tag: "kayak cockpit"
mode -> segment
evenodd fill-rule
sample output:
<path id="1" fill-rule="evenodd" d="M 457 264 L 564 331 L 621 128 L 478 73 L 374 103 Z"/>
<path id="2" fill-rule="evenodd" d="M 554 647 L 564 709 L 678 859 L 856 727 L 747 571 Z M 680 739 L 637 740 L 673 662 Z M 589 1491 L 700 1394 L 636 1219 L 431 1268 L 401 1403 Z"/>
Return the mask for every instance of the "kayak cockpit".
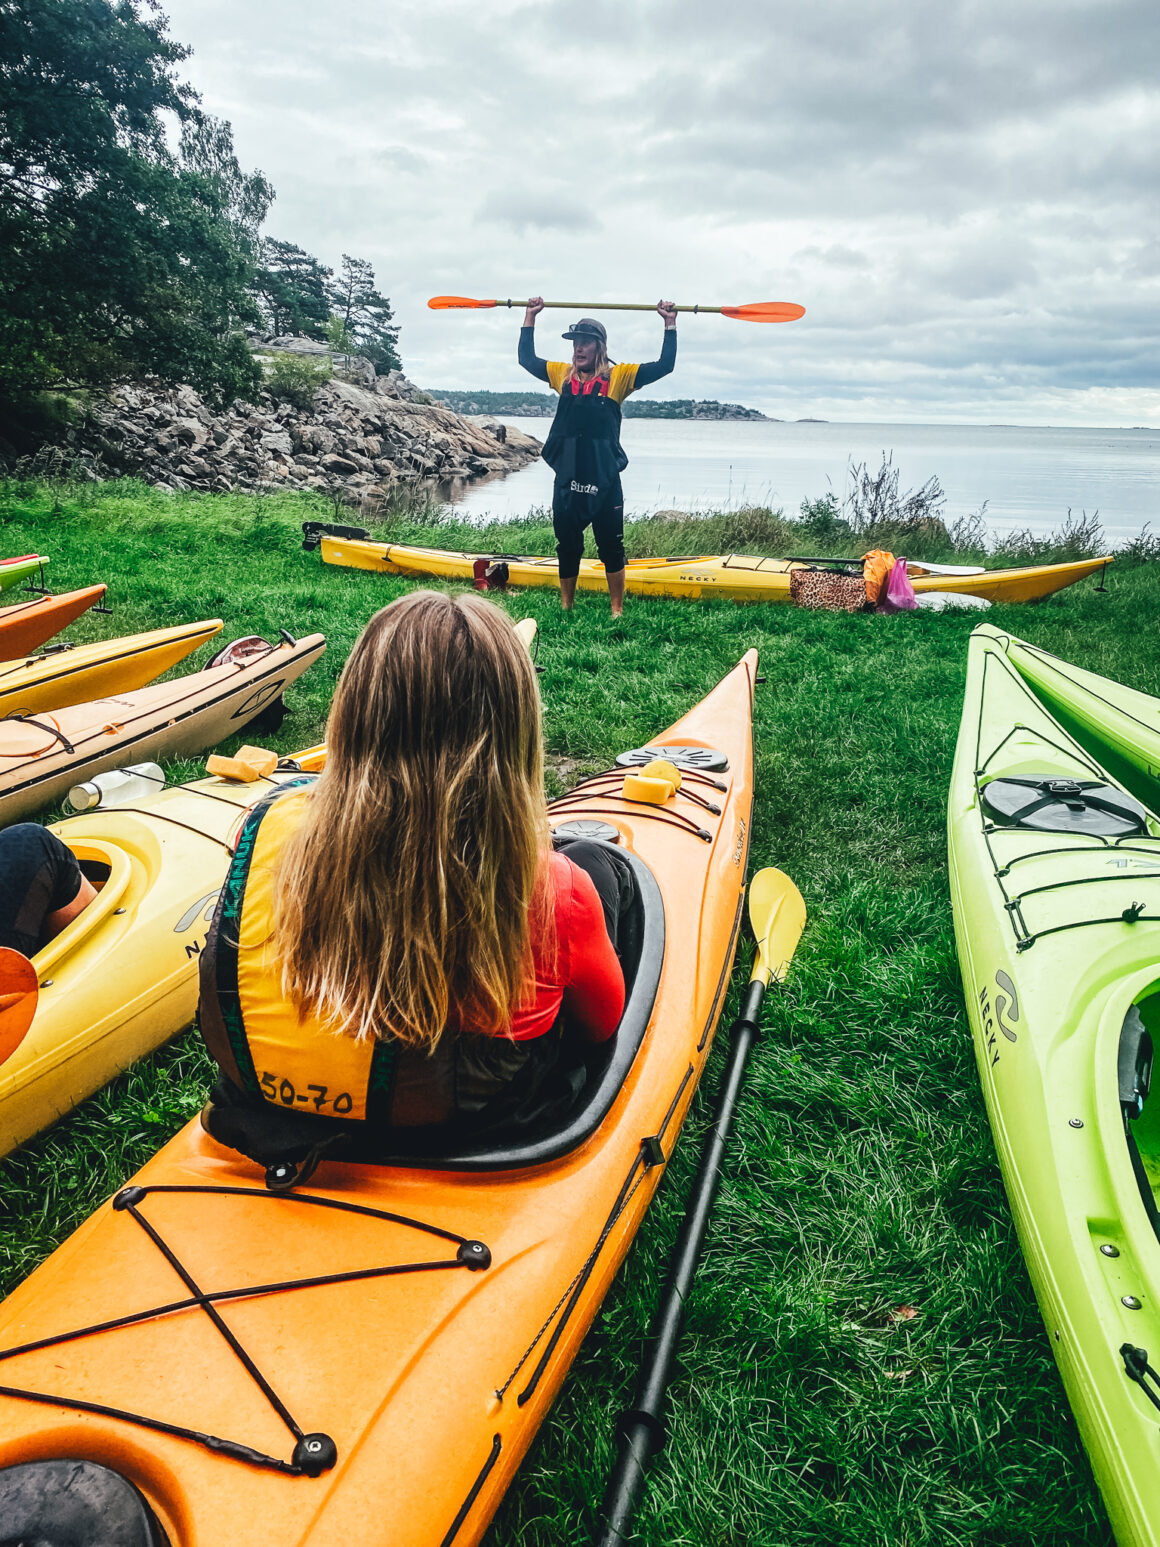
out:
<path id="1" fill-rule="evenodd" d="M 483 1172 L 523 1169 L 555 1161 L 579 1148 L 595 1133 L 609 1113 L 642 1046 L 659 985 L 665 947 L 665 916 L 660 888 L 648 867 L 636 856 L 610 842 L 602 846 L 627 883 L 629 898 L 622 914 L 618 944 L 626 987 L 625 1007 L 615 1036 L 598 1048 L 576 1053 L 583 1063 L 573 1071 L 579 1090 L 564 1116 L 538 1128 L 505 1134 L 502 1129 L 474 1141 L 452 1134 L 411 1134 L 396 1128 L 385 1135 L 371 1127 L 279 1107 L 272 1102 L 252 1103 L 212 1100 L 202 1113 L 202 1123 L 213 1139 L 265 1166 L 269 1187 L 280 1191 L 306 1180 L 320 1159 L 431 1169 Z"/>
<path id="2" fill-rule="evenodd" d="M 128 853 L 118 846 L 93 839 L 78 839 L 70 843 L 83 874 L 98 888 L 98 896 L 52 940 L 36 953 L 33 964 L 42 983 L 77 948 L 90 939 L 121 906 L 132 879 L 132 862 Z"/>
<path id="3" fill-rule="evenodd" d="M 30 1547 L 170 1547 L 170 1539 L 136 1486 L 117 1472 L 91 1461 L 64 1458 L 29 1462 L 0 1470 L 0 1512 L 5 1542 L 28 1543 Z"/>

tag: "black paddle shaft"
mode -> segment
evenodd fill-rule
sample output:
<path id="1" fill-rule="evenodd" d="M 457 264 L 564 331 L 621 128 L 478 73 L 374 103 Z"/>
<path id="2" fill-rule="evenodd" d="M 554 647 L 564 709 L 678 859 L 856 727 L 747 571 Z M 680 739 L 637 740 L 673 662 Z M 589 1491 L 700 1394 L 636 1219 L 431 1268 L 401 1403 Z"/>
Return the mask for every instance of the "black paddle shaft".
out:
<path id="1" fill-rule="evenodd" d="M 598 1547 L 619 1547 L 628 1540 L 627 1533 L 644 1485 L 647 1465 L 665 1443 L 664 1400 L 679 1339 L 685 1304 L 693 1282 L 719 1180 L 725 1148 L 743 1081 L 749 1053 L 757 1036 L 765 986 L 759 979 L 749 982 L 740 1014 L 731 1027 L 731 1046 L 716 1118 L 704 1149 L 672 1261 L 668 1281 L 656 1313 L 633 1405 L 620 1416 L 618 1457 L 610 1478 L 602 1511 L 605 1523 Z"/>

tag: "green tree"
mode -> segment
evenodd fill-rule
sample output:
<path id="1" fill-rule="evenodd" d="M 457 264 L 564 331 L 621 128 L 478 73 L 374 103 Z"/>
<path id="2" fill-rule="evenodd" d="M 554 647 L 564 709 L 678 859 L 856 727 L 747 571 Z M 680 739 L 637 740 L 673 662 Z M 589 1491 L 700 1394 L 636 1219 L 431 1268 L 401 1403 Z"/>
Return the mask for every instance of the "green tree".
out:
<path id="1" fill-rule="evenodd" d="M 391 326 L 393 315 L 389 300 L 376 291 L 374 269 L 369 261 L 358 259 L 343 253 L 338 277 L 329 286 L 329 298 L 335 316 L 359 353 L 370 359 L 380 374 L 402 367 L 397 347 L 399 327 Z"/>
<path id="2" fill-rule="evenodd" d="M 248 291 L 253 265 L 254 216 L 273 195 L 268 183 L 238 169 L 227 128 L 201 115 L 195 93 L 175 75 L 189 51 L 169 38 L 155 0 L 0 0 L 0 311 L 0 394 L 11 399 L 45 388 L 108 383 L 148 374 L 190 383 L 215 400 L 255 391 L 260 376 L 238 328 L 255 315 Z M 166 114 L 175 115 L 185 133 L 184 156 L 173 155 L 164 136 Z"/>
<path id="3" fill-rule="evenodd" d="M 261 260 L 254 284 L 259 309 L 270 330 L 276 335 L 302 335 L 324 342 L 331 313 L 327 284 L 333 272 L 295 244 L 266 238 L 261 242 Z"/>

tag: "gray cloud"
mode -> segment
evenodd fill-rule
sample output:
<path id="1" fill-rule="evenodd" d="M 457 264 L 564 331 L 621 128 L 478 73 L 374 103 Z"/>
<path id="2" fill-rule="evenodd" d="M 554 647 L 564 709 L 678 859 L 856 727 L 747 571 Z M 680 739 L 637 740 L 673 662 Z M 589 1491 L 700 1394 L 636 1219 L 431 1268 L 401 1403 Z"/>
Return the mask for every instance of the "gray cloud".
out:
<path id="1" fill-rule="evenodd" d="M 679 372 L 663 386 L 668 395 L 725 396 L 795 416 L 1139 423 L 1158 419 L 1160 104 L 1153 73 L 1160 50 L 1160 9 L 1150 0 L 972 0 L 939 9 L 910 0 L 734 0 L 709 8 L 696 0 L 499 0 L 483 8 L 464 0 L 343 0 L 324 11 L 301 0 L 169 0 L 172 34 L 196 49 L 186 68 L 210 110 L 231 119 L 242 160 L 267 172 L 280 193 L 269 228 L 335 264 L 342 250 L 370 258 L 402 324 L 408 371 L 427 385 L 524 386 L 514 359 L 516 316 L 427 312 L 430 293 L 540 293 L 584 299 L 801 300 L 808 312 L 800 323 L 767 329 L 702 316 L 682 322 Z M 617 358 L 652 358 L 660 338 L 657 319 L 622 313 L 611 321 Z"/>

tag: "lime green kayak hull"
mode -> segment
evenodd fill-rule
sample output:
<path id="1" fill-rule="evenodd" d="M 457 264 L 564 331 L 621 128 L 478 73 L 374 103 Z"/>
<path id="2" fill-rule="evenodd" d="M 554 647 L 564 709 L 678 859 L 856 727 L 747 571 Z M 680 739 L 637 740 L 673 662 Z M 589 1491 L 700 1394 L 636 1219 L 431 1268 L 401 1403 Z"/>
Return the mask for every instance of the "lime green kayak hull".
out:
<path id="1" fill-rule="evenodd" d="M 16 559 L 0 561 L 0 590 L 6 590 L 16 586 L 28 579 L 39 574 L 43 566 L 50 562 L 46 557 L 31 555 Z"/>
<path id="2" fill-rule="evenodd" d="M 1160 813 L 1160 699 L 1073 665 L 1023 640 L 990 628 L 980 630 L 1004 649 L 1008 658 L 1057 720 L 1110 772 L 1150 809 Z"/>
<path id="3" fill-rule="evenodd" d="M 1127 1373 L 1122 1346 L 1144 1348 L 1160 1368 L 1160 1247 L 1132 1161 L 1120 1106 L 1117 1063 L 1122 1025 L 1133 1004 L 1160 1047 L 1160 821 L 1149 815 L 1143 835 L 1119 839 L 996 825 L 980 793 L 996 776 L 1106 780 L 1106 772 L 1046 709 L 1014 666 L 997 631 L 981 628 L 972 636 L 964 709 L 952 777 L 948 815 L 949 870 L 957 944 L 977 1064 L 1008 1198 L 1050 1343 L 1120 1547 L 1157 1547 L 1160 1542 L 1160 1412 Z M 1160 1085 L 1131 1129 L 1151 1187 L 1160 1188 Z"/>

